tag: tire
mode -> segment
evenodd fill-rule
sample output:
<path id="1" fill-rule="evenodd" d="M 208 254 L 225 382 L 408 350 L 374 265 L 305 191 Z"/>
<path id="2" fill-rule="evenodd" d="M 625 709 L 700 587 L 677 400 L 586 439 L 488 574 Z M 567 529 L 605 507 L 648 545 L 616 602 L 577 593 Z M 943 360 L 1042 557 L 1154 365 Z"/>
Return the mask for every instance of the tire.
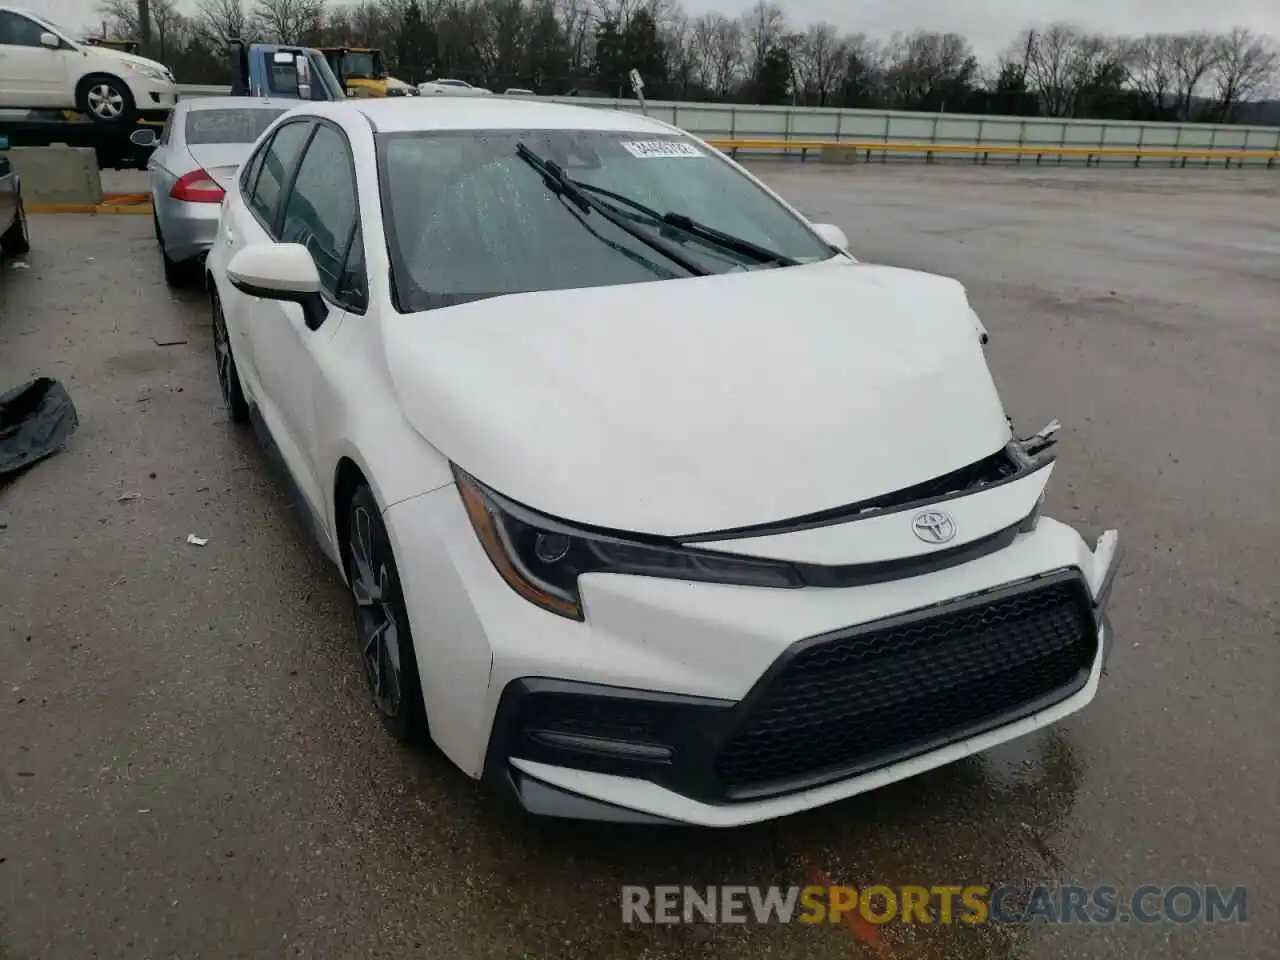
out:
<path id="1" fill-rule="evenodd" d="M 391 543 L 374 496 L 368 486 L 362 483 L 353 491 L 345 507 L 347 520 L 343 557 L 350 586 L 359 652 L 370 697 L 385 727 L 399 742 L 419 747 L 429 741 L 429 729 L 409 621 Z"/>
<path id="2" fill-rule="evenodd" d="M 214 341 L 215 363 L 223 404 L 229 418 L 233 423 L 242 424 L 248 422 L 250 417 L 249 405 L 243 391 L 231 346 L 228 330 L 219 297 L 214 293 L 211 297 L 212 320 Z"/>
<path id="3" fill-rule="evenodd" d="M 0 236 L 0 252 L 7 256 L 18 256 L 28 253 L 30 249 L 30 242 L 28 224 L 21 198 L 20 196 L 17 200 L 15 219 L 8 229 Z"/>
<path id="4" fill-rule="evenodd" d="M 135 100 L 127 84 L 119 78 L 108 74 L 92 74 L 82 79 L 77 87 L 76 98 L 77 109 L 95 122 L 107 124 L 132 124 L 136 118 L 137 112 Z"/>

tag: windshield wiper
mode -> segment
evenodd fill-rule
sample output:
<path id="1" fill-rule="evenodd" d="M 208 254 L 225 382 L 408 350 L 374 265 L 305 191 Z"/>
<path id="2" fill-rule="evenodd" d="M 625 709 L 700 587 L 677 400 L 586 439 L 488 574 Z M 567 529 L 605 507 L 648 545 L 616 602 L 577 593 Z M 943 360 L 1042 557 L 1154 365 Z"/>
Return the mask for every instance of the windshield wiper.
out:
<path id="1" fill-rule="evenodd" d="M 599 186 L 571 179 L 572 185 L 583 191 L 608 197 L 630 207 L 651 218 L 657 223 L 676 228 L 714 246 L 743 255 L 762 264 L 775 264 L 779 266 L 794 266 L 799 264 L 796 259 L 775 252 L 747 240 L 705 225 L 685 215 L 671 212 L 661 213 L 634 199 Z"/>
<path id="2" fill-rule="evenodd" d="M 545 160 L 522 143 L 517 143 L 516 155 L 541 175 L 544 183 L 552 192 L 574 203 L 584 212 L 594 211 L 624 232 L 660 253 L 692 274 L 700 276 L 708 275 L 709 271 L 687 258 L 677 247 L 634 226 L 623 216 L 581 189 L 578 183 L 568 176 L 562 167 L 553 161 Z"/>

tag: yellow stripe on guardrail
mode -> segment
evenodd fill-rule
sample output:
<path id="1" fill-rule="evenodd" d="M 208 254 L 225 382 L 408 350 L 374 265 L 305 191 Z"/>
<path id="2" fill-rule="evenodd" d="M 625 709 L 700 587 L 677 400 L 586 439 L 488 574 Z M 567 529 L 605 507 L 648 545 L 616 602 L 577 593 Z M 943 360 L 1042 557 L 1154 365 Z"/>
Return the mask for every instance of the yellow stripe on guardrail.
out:
<path id="1" fill-rule="evenodd" d="M 1116 158 L 1146 159 L 1182 159 L 1264 161 L 1271 167 L 1280 159 L 1280 150 L 1255 150 L 1243 148 L 1175 148 L 1111 147 L 993 144 L 957 144 L 920 142 L 759 139 L 707 139 L 707 143 L 721 150 L 802 150 L 837 151 L 843 153 L 906 153 L 1051 157 Z"/>

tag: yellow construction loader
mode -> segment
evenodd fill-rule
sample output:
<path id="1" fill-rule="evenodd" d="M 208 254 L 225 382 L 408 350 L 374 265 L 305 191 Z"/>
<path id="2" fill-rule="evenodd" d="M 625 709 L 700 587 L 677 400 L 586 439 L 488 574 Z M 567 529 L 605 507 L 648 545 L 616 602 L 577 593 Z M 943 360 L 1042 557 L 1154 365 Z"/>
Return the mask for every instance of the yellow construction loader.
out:
<path id="1" fill-rule="evenodd" d="M 346 94 L 350 98 L 375 98 L 391 96 L 413 96 L 418 94 L 417 88 L 388 75 L 381 49 L 374 48 L 330 47 L 321 49 L 331 68 L 341 81 Z"/>

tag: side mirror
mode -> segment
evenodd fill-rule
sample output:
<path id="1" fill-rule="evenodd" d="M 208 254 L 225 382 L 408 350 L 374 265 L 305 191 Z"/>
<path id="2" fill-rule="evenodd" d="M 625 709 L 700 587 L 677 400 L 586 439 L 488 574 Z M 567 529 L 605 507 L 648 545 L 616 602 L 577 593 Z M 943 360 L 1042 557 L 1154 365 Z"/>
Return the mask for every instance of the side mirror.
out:
<path id="1" fill-rule="evenodd" d="M 233 287 L 245 295 L 261 299 L 297 303 L 302 309 L 308 329 L 317 329 L 328 316 L 328 310 L 321 294 L 321 282 L 314 260 L 305 246 L 294 243 L 270 243 L 247 246 L 234 255 L 227 266 L 228 277 Z"/>
<path id="2" fill-rule="evenodd" d="M 144 149 L 156 147 L 158 139 L 154 130 L 147 128 L 141 128 L 132 132 L 129 138 L 131 143 Z"/>
<path id="3" fill-rule="evenodd" d="M 61 42 L 57 36 L 50 32 L 41 32 L 39 39 L 40 45 L 46 48 L 56 50 L 61 48 Z"/>
<path id="4" fill-rule="evenodd" d="M 817 235 L 828 244 L 843 252 L 847 252 L 848 242 L 846 235 L 839 227 L 832 224 L 822 223 L 810 224 Z"/>
<path id="5" fill-rule="evenodd" d="M 300 99 L 307 100 L 312 100 L 312 90 L 310 80 L 310 64 L 308 58 L 304 55 L 298 55 L 293 59 L 297 78 L 297 88 Z"/>

